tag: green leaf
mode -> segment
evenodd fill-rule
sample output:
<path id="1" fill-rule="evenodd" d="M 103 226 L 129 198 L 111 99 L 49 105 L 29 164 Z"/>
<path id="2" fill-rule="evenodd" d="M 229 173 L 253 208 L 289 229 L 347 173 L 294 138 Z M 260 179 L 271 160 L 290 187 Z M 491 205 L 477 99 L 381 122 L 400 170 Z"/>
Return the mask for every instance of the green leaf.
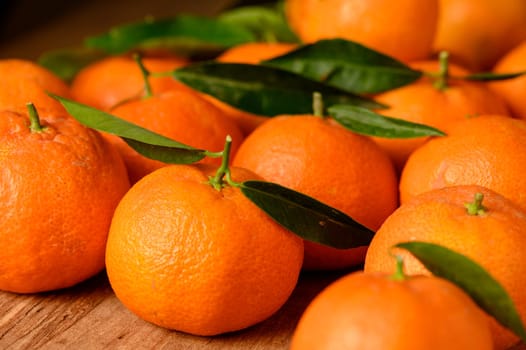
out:
<path id="1" fill-rule="evenodd" d="M 252 32 L 258 41 L 298 42 L 300 41 L 291 31 L 282 13 L 280 13 L 276 7 L 271 8 L 263 6 L 242 6 L 224 12 L 217 18 L 222 22 L 228 23 L 242 27 Z"/>
<path id="2" fill-rule="evenodd" d="M 422 72 L 414 70 L 397 60 L 373 50 L 358 43 L 342 39 L 319 40 L 315 43 L 306 45 L 279 57 L 263 62 L 264 64 L 294 72 L 315 80 L 320 81 L 347 91 L 355 93 L 376 93 L 388 90 L 408 84 L 422 77 Z"/>
<path id="3" fill-rule="evenodd" d="M 204 62 L 190 65 L 177 69 L 172 73 L 175 78 L 185 84 L 197 90 L 213 96 L 235 107 L 258 115 L 273 116 L 280 114 L 313 114 L 313 92 L 320 92 L 326 105 L 341 103 L 357 105 L 368 108 L 379 108 L 386 107 L 370 99 L 358 96 L 305 78 L 296 74 L 271 67 L 256 65 L 233 63 Z"/>
<path id="4" fill-rule="evenodd" d="M 445 133 L 435 128 L 426 125 L 415 123 L 400 119 L 384 116 L 364 108 L 348 105 L 335 105 L 328 108 L 328 112 L 331 117 L 346 128 L 360 134 L 371 136 L 375 136 L 387 138 L 410 138 L 426 136 L 444 136 Z"/>
<path id="5" fill-rule="evenodd" d="M 211 18 L 186 15 L 180 15 L 172 18 L 157 20 L 151 18 L 141 21 L 112 28 L 108 32 L 101 35 L 87 38 L 84 44 L 88 47 L 99 49 L 112 54 L 119 54 L 135 49 L 172 49 L 193 47 L 194 51 L 200 44 L 207 50 L 220 50 L 243 43 L 256 40 L 253 34 L 245 28 Z"/>
<path id="6" fill-rule="evenodd" d="M 512 331 L 524 341 L 526 341 L 526 331 L 512 300 L 504 288 L 484 269 L 478 264 L 467 257 L 442 246 L 430 243 L 418 242 L 411 242 L 398 243 L 396 247 L 404 249 L 408 251 L 418 259 L 429 271 L 435 275 L 446 279 L 452 282 L 461 288 L 484 310 L 491 315 L 502 325 Z"/>
<path id="7" fill-rule="evenodd" d="M 502 74 L 489 72 L 476 73 L 470 74 L 463 77 L 461 77 L 461 79 L 478 81 L 492 81 L 507 80 L 516 78 L 526 74 L 526 70 L 521 72 L 509 73 L 500 73 Z"/>
<path id="8" fill-rule="evenodd" d="M 82 68 L 91 63 L 107 56 L 108 55 L 100 51 L 81 47 L 77 47 L 73 48 L 68 48 L 49 51 L 40 55 L 37 62 L 42 66 L 50 70 L 66 82 L 70 82 L 78 72 Z"/>
<path id="9" fill-rule="evenodd" d="M 277 222 L 283 226 L 307 240 L 341 249 L 345 249 L 369 245 L 374 233 L 345 214 L 310 197 L 277 184 L 263 181 L 246 181 L 241 184 L 242 193 Z"/>
<path id="10" fill-rule="evenodd" d="M 105 112 L 67 99 L 59 96 L 50 94 L 62 104 L 70 115 L 86 126 L 97 130 L 113 134 L 122 137 L 131 147 L 144 156 L 167 163 L 185 164 L 197 162 L 207 155 L 207 151 L 194 148 L 148 130 Z"/>

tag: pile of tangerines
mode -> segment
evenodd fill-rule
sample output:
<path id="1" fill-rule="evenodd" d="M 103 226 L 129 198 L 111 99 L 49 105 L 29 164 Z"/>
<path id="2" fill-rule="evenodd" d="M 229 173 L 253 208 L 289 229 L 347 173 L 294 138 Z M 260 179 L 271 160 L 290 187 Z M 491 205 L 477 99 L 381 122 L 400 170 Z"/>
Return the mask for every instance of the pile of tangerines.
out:
<path id="1" fill-rule="evenodd" d="M 350 131 L 319 110 L 311 115 L 280 115 L 269 118 L 244 111 L 162 74 L 193 63 L 178 55 L 143 55 L 140 61 L 127 54 L 108 56 L 84 66 L 69 83 L 35 62 L 13 59 L 0 61 L 0 262 L 0 290 L 19 293 L 32 293 L 70 287 L 106 269 L 113 290 L 124 305 L 145 320 L 167 328 L 199 335 L 214 335 L 244 329 L 268 318 L 284 305 L 294 289 L 302 270 L 354 270 L 328 287 L 313 300 L 299 322 L 291 341 L 291 349 L 506 349 L 524 340 L 488 315 L 455 283 L 434 275 L 408 251 L 394 247 L 401 242 L 416 241 L 435 243 L 464 255 L 480 265 L 505 289 L 522 320 L 526 322 L 526 295 L 522 290 L 526 279 L 526 78 L 519 74 L 510 79 L 488 82 L 456 78 L 478 72 L 513 73 L 526 72 L 526 3 L 522 0 L 367 0 L 285 0 L 286 20 L 301 43 L 253 42 L 233 46 L 215 57 L 215 61 L 251 64 L 292 52 L 302 45 L 333 37 L 357 42 L 427 73 L 412 83 L 370 96 L 387 107 L 377 113 L 441 129 L 445 136 L 402 138 L 370 136 Z M 304 194 L 350 217 L 374 233 L 371 243 L 343 250 L 302 238 L 278 223 L 242 193 L 240 184 L 252 180 L 268 181 Z M 208 151 L 203 159 L 193 164 L 170 164 L 137 152 L 124 138 L 81 125 L 52 94 L 97 109 L 187 145 Z M 439 61 L 437 52 L 449 52 L 448 62 Z"/>

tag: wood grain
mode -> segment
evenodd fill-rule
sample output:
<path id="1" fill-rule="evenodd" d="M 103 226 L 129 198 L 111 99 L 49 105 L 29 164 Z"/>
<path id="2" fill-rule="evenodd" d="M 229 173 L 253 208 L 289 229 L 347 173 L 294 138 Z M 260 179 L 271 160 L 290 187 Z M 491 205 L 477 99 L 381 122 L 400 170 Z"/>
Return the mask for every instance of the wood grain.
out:
<path id="1" fill-rule="evenodd" d="M 274 316 L 257 325 L 242 331 L 215 337 L 200 337 L 168 330 L 143 321 L 126 309 L 115 296 L 104 272 L 77 286 L 59 291 L 32 295 L 21 295 L 0 291 L 0 349 L 32 350 L 37 349 L 165 349 L 197 350 L 204 349 L 263 350 L 280 350 L 288 348 L 293 330 L 306 306 L 328 284 L 342 276 L 345 272 L 311 272 L 302 274 L 297 287 L 288 301 Z M 526 346 L 518 345 L 511 350 L 526 350 Z"/>
<path id="2" fill-rule="evenodd" d="M 114 295 L 104 273 L 97 276 L 75 287 L 55 292 L 33 295 L 19 295 L 0 291 L 0 349 L 189 349 L 247 349 L 261 350 L 288 349 L 291 334 L 302 312 L 315 295 L 331 282 L 343 274 L 338 272 L 324 273 L 303 273 L 294 293 L 284 307 L 269 319 L 251 328 L 234 333 L 215 337 L 199 337 L 167 330 L 141 320 L 125 308 Z"/>

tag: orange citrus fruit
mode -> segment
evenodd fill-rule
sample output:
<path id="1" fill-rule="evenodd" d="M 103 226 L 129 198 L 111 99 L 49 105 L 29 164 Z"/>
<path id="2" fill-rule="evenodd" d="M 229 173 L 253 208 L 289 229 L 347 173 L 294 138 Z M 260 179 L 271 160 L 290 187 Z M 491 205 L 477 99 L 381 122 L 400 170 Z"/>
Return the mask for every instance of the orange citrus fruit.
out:
<path id="1" fill-rule="evenodd" d="M 1 59 L 0 64 L 0 109 L 7 109 L 22 113 L 27 113 L 26 103 L 33 103 L 40 112 L 48 111 L 54 113 L 64 114 L 65 110 L 59 102 L 51 97 L 47 93 L 49 92 L 66 98 L 70 97 L 70 90 L 66 83 L 53 73 L 45 68 L 29 60 L 17 59 Z"/>
<path id="2" fill-rule="evenodd" d="M 386 154 L 370 138 L 350 132 L 330 119 L 309 115 L 300 116 L 280 116 L 270 119 L 259 127 L 244 140 L 233 160 L 233 164 L 253 171 L 268 181 L 277 183 L 303 193 L 329 205 L 349 215 L 362 224 L 373 230 L 377 229 L 383 221 L 398 205 L 397 179 L 391 162 Z M 304 268 L 309 269 L 335 269 L 356 265 L 364 261 L 365 247 L 341 250 L 306 241 Z"/>
<path id="3" fill-rule="evenodd" d="M 217 61 L 227 63 L 235 63 L 258 64 L 262 61 L 286 54 L 296 48 L 298 46 L 292 43 L 276 42 L 248 42 L 250 43 L 241 44 L 226 50 L 216 58 Z"/>
<path id="4" fill-rule="evenodd" d="M 129 184 L 125 167 L 117 151 L 96 131 L 83 127 L 70 116 L 45 111 L 41 113 L 39 123 L 32 124 L 27 113 L 1 111 L 0 116 L 0 206 L 2 214 L 0 218 L 0 243 L 2 247 L 0 251 L 0 289 L 20 293 L 32 293 L 69 287 L 86 279 L 103 270 L 106 240 L 114 210 L 121 198 L 129 188 Z"/>
<path id="5" fill-rule="evenodd" d="M 434 48 L 437 52 L 444 50 L 451 53 L 452 59 L 474 71 L 481 71 L 490 70 L 495 63 L 506 53 L 526 38 L 526 1 L 520 0 L 439 0 L 439 12 L 436 36 L 434 43 Z"/>
<path id="6" fill-rule="evenodd" d="M 490 87 L 508 103 L 514 116 L 526 120 L 526 99 L 524 99 L 523 92 L 526 88 L 526 76 L 523 75 L 512 79 L 494 82 L 490 84 Z M 526 40 L 509 52 L 497 62 L 493 70 L 496 73 L 509 73 L 526 72 Z"/>
<path id="7" fill-rule="evenodd" d="M 414 83 L 379 94 L 374 99 L 390 107 L 377 111 L 388 116 L 426 125 L 437 128 L 447 133 L 450 124 L 455 121 L 462 120 L 468 117 L 480 114 L 509 114 L 506 103 L 483 83 L 453 78 L 465 76 L 468 72 L 456 64 L 448 64 L 448 71 L 451 77 L 444 77 L 444 85 L 440 87 L 435 84 L 440 80 L 426 75 Z M 391 157 L 399 173 L 410 154 L 430 138 L 423 137 L 404 139 L 374 137 L 374 138 Z M 413 62 L 411 66 L 426 73 L 438 73 L 440 64 L 436 59 L 426 61 Z"/>
<path id="8" fill-rule="evenodd" d="M 303 244 L 300 238 L 279 225 L 245 197 L 238 187 L 228 185 L 217 190 L 208 182 L 216 173 L 216 167 L 208 164 L 167 166 L 151 173 L 135 184 L 120 202 L 111 225 L 106 254 L 107 271 L 112 288 L 125 306 L 145 320 L 164 327 L 198 335 L 214 335 L 246 328 L 269 317 L 283 305 L 295 287 L 303 259 Z M 240 168 L 231 168 L 232 179 L 239 182 L 258 178 L 255 174 Z"/>
<path id="9" fill-rule="evenodd" d="M 402 172 L 400 180 L 400 199 L 403 204 L 419 193 L 446 186 L 475 184 L 489 188 L 509 198 L 526 210 L 526 178 L 524 177 L 526 160 L 526 121 L 497 115 L 470 118 L 453 124 L 449 130 L 448 136 L 440 137 L 431 140 L 416 150 L 409 158 Z"/>
<path id="10" fill-rule="evenodd" d="M 92 63 L 80 70 L 71 83 L 71 92 L 74 99 L 81 103 L 106 111 L 110 110 L 118 104 L 130 99 L 135 99 L 144 95 L 144 79 L 139 66 L 130 56 L 110 56 Z M 146 69 L 152 72 L 168 72 L 187 64 L 187 61 L 178 57 L 169 56 L 167 57 L 143 57 L 142 61 Z M 149 80 L 153 93 L 160 93 L 171 89 L 181 84 L 171 77 L 155 77 L 149 76 Z"/>
<path id="11" fill-rule="evenodd" d="M 429 276 L 406 277 L 402 280 L 396 280 L 386 273 L 366 273 L 359 271 L 348 275 L 334 282 L 315 297 L 303 314 L 293 334 L 290 350 L 331 350 L 335 349 L 386 350 L 394 350 L 493 349 L 491 335 L 488 321 L 484 314 L 462 290 L 446 280 Z"/>
<path id="12" fill-rule="evenodd" d="M 403 61 L 426 59 L 431 56 L 438 15 L 438 0 L 401 0 L 397 1 L 383 0 L 286 0 L 285 5 L 286 17 L 291 28 L 304 42 L 309 43 L 322 39 L 341 38 L 355 41 Z"/>
<path id="13" fill-rule="evenodd" d="M 364 270 L 368 272 L 389 271 L 392 264 L 391 247 L 398 243 L 414 240 L 434 243 L 442 245 L 467 256 L 482 266 L 507 290 L 523 320 L 526 318 L 526 296 L 523 291 L 523 287 L 526 282 L 526 233 L 526 214 L 513 202 L 496 192 L 481 186 L 469 185 L 463 185 L 443 188 L 423 193 L 400 206 L 384 223 L 376 233 L 367 253 Z M 491 327 L 496 349 L 506 349 L 518 342 L 518 337 L 498 324 L 495 320 L 491 319 Z M 399 253 L 404 257 L 407 274 L 429 273 L 417 260 L 404 251 Z"/>
<path id="14" fill-rule="evenodd" d="M 183 86 L 155 95 L 146 98 L 133 100 L 123 103 L 112 110 L 112 114 L 116 116 L 180 142 L 191 146 L 209 151 L 221 151 L 227 134 L 233 138 L 232 154 L 236 152 L 237 148 L 243 139 L 243 135 L 236 124 L 225 116 L 223 112 L 195 92 Z M 117 146 L 127 166 L 131 182 L 134 183 L 150 172 L 167 164 L 147 158 L 139 154 L 118 137 L 111 135 L 106 136 Z M 202 162 L 221 163 L 219 158 L 205 158 Z"/>

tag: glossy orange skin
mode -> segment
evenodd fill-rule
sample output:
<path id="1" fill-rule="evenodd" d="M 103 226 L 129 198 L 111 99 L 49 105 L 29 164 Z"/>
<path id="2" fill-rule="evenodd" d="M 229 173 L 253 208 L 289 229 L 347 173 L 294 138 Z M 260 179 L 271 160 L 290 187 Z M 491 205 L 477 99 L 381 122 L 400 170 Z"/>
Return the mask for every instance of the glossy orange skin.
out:
<path id="1" fill-rule="evenodd" d="M 109 111 L 119 104 L 125 101 L 138 98 L 144 95 L 144 79 L 138 64 L 129 56 L 111 56 L 97 61 L 83 68 L 74 78 L 71 83 L 71 92 L 74 99 L 79 102 L 105 111 Z M 168 72 L 188 64 L 187 60 L 169 55 L 168 57 L 143 57 L 143 64 L 150 72 Z M 172 77 L 150 77 L 149 80 L 153 93 L 160 93 L 182 85 Z"/>
<path id="2" fill-rule="evenodd" d="M 434 277 L 411 277 L 401 281 L 392 280 L 390 275 L 382 273 L 365 273 L 360 271 L 348 275 L 332 283 L 313 300 L 303 314 L 292 337 L 290 350 L 344 350 L 348 349 L 373 350 L 394 350 L 493 349 L 488 321 L 483 313 L 463 291 L 448 281 Z"/>
<path id="3" fill-rule="evenodd" d="M 134 185 L 120 203 L 113 219 L 108 241 L 106 257 L 107 271 L 112 288 L 124 305 L 143 319 L 166 328 L 199 335 L 214 335 L 243 329 L 268 318 L 284 304 L 296 285 L 303 258 L 303 244 L 300 238 L 279 225 L 247 199 L 237 187 L 225 186 L 219 192 L 208 183 L 209 177 L 215 175 L 216 166 L 201 164 L 196 166 L 178 165 L 165 167 L 150 174 Z M 250 179 L 259 179 L 256 175 L 243 169 L 231 168 L 233 180 L 239 182 Z"/>
<path id="4" fill-rule="evenodd" d="M 435 51 L 448 51 L 451 55 L 452 59 L 474 71 L 489 71 L 497 61 L 510 50 L 526 38 L 526 3 L 522 0 L 439 0 L 440 7 L 435 41 L 433 46 Z"/>
<path id="5" fill-rule="evenodd" d="M 526 280 L 526 266 L 524 262 L 526 258 L 526 214 L 516 204 L 494 191 L 483 187 L 472 185 L 463 185 L 444 188 L 426 192 L 401 205 L 384 223 L 377 232 L 368 250 L 364 267 L 366 272 L 390 271 L 392 264 L 392 254 L 400 254 L 404 258 L 406 274 L 430 274 L 417 260 L 404 251 L 392 250 L 392 246 L 400 242 L 415 240 L 435 243 L 445 246 L 469 257 L 486 269 L 508 292 L 523 320 L 526 320 L 526 298 L 523 292 L 523 287 Z M 518 337 L 498 324 L 495 320 L 491 318 L 491 328 L 496 349 L 507 349 L 518 342 Z M 473 202 L 474 196 L 478 191 L 484 195 L 482 204 L 487 209 L 483 215 L 469 215 L 464 205 Z"/>
<path id="6" fill-rule="evenodd" d="M 168 91 L 143 99 L 129 101 L 120 105 L 112 110 L 112 114 L 138 125 L 193 147 L 210 151 L 217 152 L 222 150 L 227 135 L 232 136 L 232 155 L 236 152 L 238 147 L 244 138 L 238 126 L 232 121 L 220 110 L 197 93 L 184 87 Z M 109 139 L 118 147 L 127 166 L 131 182 L 134 183 L 150 172 L 167 164 L 147 158 L 139 154 L 119 138 L 108 134 Z M 202 161 L 220 164 L 221 160 L 217 158 L 206 158 Z"/>
<path id="7" fill-rule="evenodd" d="M 67 98 L 71 98 L 70 94 L 70 90 L 66 83 L 53 73 L 45 68 L 32 61 L 21 59 L 2 59 L 0 63 L 0 109 L 5 109 L 23 113 L 27 112 L 26 104 L 30 102 L 34 104 L 39 111 L 46 111 L 52 113 L 64 114 L 65 110 L 59 102 L 47 94 L 49 92 Z"/>
<path id="8" fill-rule="evenodd" d="M 404 0 L 398 1 L 378 0 L 288 0 L 285 3 L 285 11 L 288 22 L 292 29 L 303 42 L 310 43 L 322 39 L 341 38 L 355 41 L 403 61 L 409 61 L 425 59 L 431 57 L 433 43 L 438 15 L 438 0 Z"/>
<path id="9" fill-rule="evenodd" d="M 399 185 L 401 203 L 407 202 L 420 193 L 446 186 L 475 184 L 489 188 L 507 197 L 526 210 L 526 181 L 524 177 L 524 164 L 526 164 L 526 121 L 497 115 L 491 116 L 487 115 L 467 119 L 453 124 L 449 130 L 448 136 L 436 138 L 417 149 L 409 158 L 402 172 Z"/>
<path id="10" fill-rule="evenodd" d="M 510 113 L 508 108 L 503 99 L 498 96 L 483 83 L 452 78 L 448 79 L 447 86 L 443 91 L 434 86 L 434 79 L 424 77 L 411 84 L 376 95 L 376 100 L 389 106 L 389 108 L 376 111 L 384 115 L 434 127 L 447 133 L 451 123 L 473 116 L 481 114 L 499 114 L 506 115 Z M 399 173 L 410 154 L 417 148 L 426 142 L 429 138 L 423 137 L 404 139 L 374 137 L 375 141 L 390 155 Z M 439 68 L 436 60 L 413 62 L 410 66 L 424 72 L 437 72 Z M 452 77 L 461 77 L 469 73 L 461 67 L 450 63 L 449 70 Z"/>
<path id="11" fill-rule="evenodd" d="M 510 107 L 513 115 L 518 118 L 526 120 L 526 100 L 524 97 L 524 92 L 526 89 L 526 77 L 525 75 L 508 80 L 492 82 L 490 85 L 493 91 L 504 99 Z M 526 39 L 524 41 L 509 52 L 497 62 L 493 70 L 496 73 L 514 73 L 526 71 Z"/>
<path id="12" fill-rule="evenodd" d="M 82 281 L 103 270 L 106 239 L 115 207 L 130 186 L 124 164 L 117 151 L 97 132 L 82 126 L 67 114 L 58 115 L 41 112 L 41 120 L 44 130 L 40 132 L 32 132 L 29 128 L 29 115 L 3 110 L 0 114 L 0 228 L 0 261 L 0 290 L 22 293 L 33 293 L 69 287 Z"/>
<path id="13" fill-rule="evenodd" d="M 303 114 L 303 116 L 281 116 L 275 117 L 264 123 L 244 140 L 233 160 L 233 164 L 253 171 L 264 178 L 303 193 L 342 211 L 364 225 L 375 231 L 385 219 L 398 206 L 397 180 L 392 163 L 384 152 L 369 138 L 350 132 L 331 120 Z M 363 262 L 366 247 L 340 250 L 305 241 L 304 269 L 337 269 L 356 265 Z"/>

